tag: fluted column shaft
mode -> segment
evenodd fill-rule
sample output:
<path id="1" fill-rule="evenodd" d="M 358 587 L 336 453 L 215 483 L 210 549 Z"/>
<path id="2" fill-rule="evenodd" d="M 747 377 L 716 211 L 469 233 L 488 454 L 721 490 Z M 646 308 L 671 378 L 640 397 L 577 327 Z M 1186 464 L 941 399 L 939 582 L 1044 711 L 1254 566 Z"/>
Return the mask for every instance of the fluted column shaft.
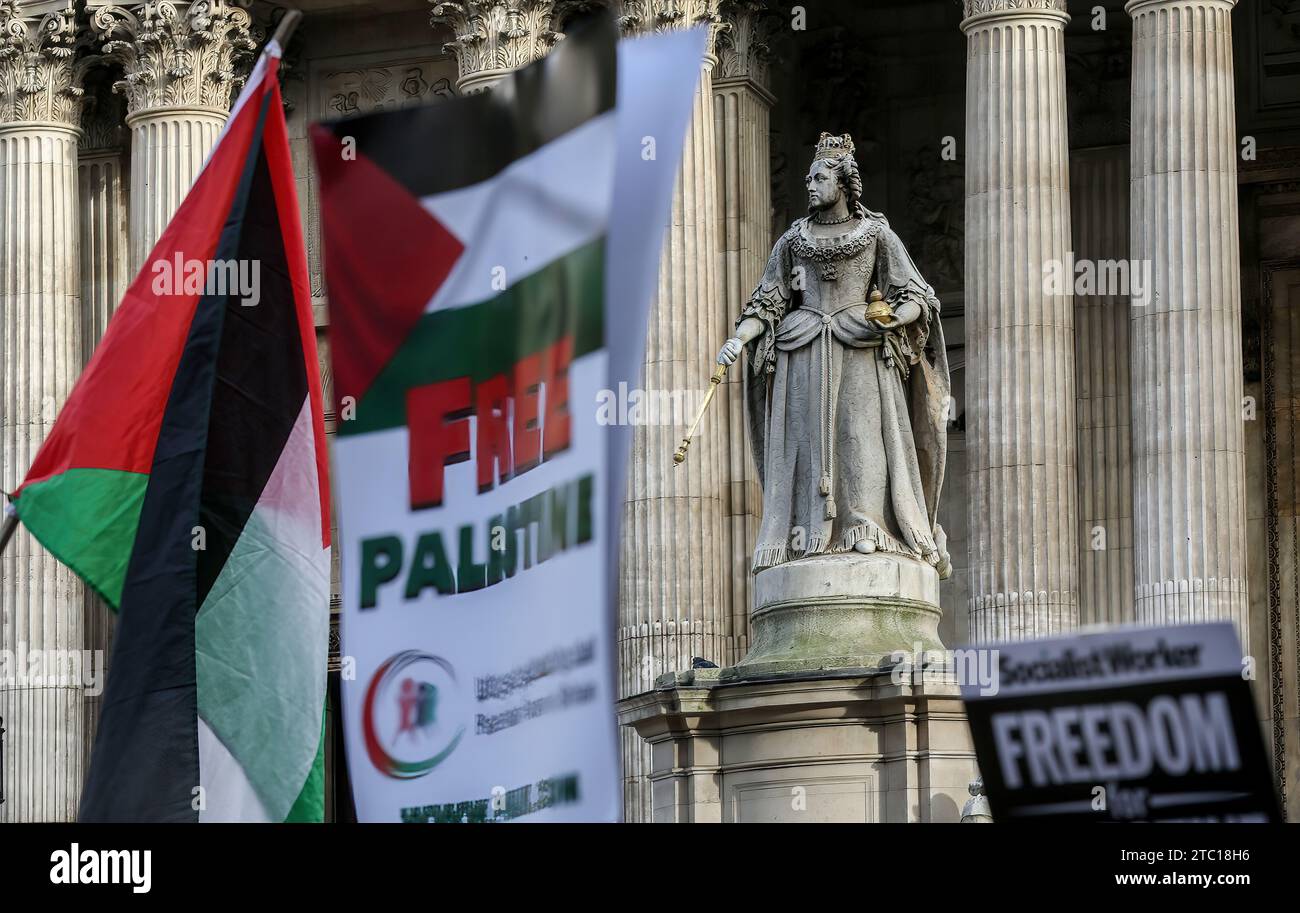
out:
<path id="1" fill-rule="evenodd" d="M 1223 619 L 1235 621 L 1243 643 L 1249 643 L 1246 580 L 1246 524 L 1235 122 L 1231 16 L 1235 0 L 1135 0 L 1126 7 L 1133 19 L 1132 134 L 1131 143 L 1132 257 L 1150 265 L 1152 293 L 1143 306 L 1132 308 L 1132 428 L 1136 615 L 1139 622 L 1157 624 Z"/>
<path id="2" fill-rule="evenodd" d="M 768 67 L 767 36 L 775 21 L 763 4 L 754 0 L 728 0 L 721 8 L 726 30 L 717 37 L 719 63 L 712 74 L 717 156 L 717 175 L 723 321 L 733 320 L 764 272 L 772 244 L 770 114 L 774 99 L 766 87 Z M 726 429 L 728 452 L 723 504 L 728 542 L 728 571 L 724 576 L 724 598 L 730 607 L 730 626 L 737 659 L 747 653 L 749 616 L 752 604 L 752 561 L 761 511 L 761 490 L 745 427 L 743 370 L 732 369 L 718 395 L 718 426 Z"/>
<path id="3" fill-rule="evenodd" d="M 109 319 L 119 303 L 129 281 L 127 211 L 125 189 L 122 173 L 123 158 L 119 149 L 80 151 L 79 172 L 79 218 L 83 363 L 88 361 L 105 330 Z"/>
<path id="4" fill-rule="evenodd" d="M 689 669 L 696 655 L 723 666 L 737 662 L 725 579 L 730 569 L 723 500 L 730 467 L 726 420 L 715 414 L 707 417 L 685 463 L 675 467 L 671 458 L 683 428 L 671 423 L 641 425 L 634 429 L 624 526 L 619 613 L 620 698 L 649 690 L 659 673 Z M 704 65 L 687 134 L 647 334 L 643 389 L 653 394 L 687 391 L 703 392 L 719 345 L 730 335 L 731 316 L 720 295 L 718 213 L 714 103 L 710 59 Z M 623 729 L 627 818 L 639 821 L 649 802 L 649 750 L 631 728 Z"/>
<path id="5" fill-rule="evenodd" d="M 86 365 L 105 331 L 109 319 L 121 300 L 129 279 L 127 217 L 122 153 L 117 149 L 83 149 L 79 152 L 78 175 L 78 194 L 81 300 L 81 364 Z M 84 643 L 88 649 L 103 651 L 105 675 L 108 673 L 115 614 L 91 591 L 87 590 L 84 602 Z M 87 698 L 84 716 L 84 758 L 88 764 L 97 729 L 102 693 Z"/>
<path id="6" fill-rule="evenodd" d="M 1107 288 L 1075 296 L 1079 492 L 1080 618 L 1082 624 L 1133 623 L 1133 576 L 1131 428 L 1129 344 L 1131 299 L 1125 288 Z M 1118 263 L 1127 259 L 1129 244 L 1129 152 L 1121 146 L 1077 152 L 1071 160 L 1072 218 L 1076 260 Z"/>
<path id="7" fill-rule="evenodd" d="M 77 148 L 83 91 L 74 7 L 6 0 L 0 6 L 0 164 L 0 487 L 11 492 L 22 480 L 71 389 L 80 368 L 82 355 L 77 246 Z M 3 767 L 6 801 L 0 808 L 0 822 L 74 820 L 84 771 L 83 728 L 86 712 L 80 665 L 74 673 L 65 660 L 82 657 L 83 642 L 83 586 L 73 574 L 20 527 L 0 559 L 0 714 L 5 729 Z"/>
<path id="8" fill-rule="evenodd" d="M 966 310 L 971 632 L 980 641 L 1037 637 L 1069 629 L 1077 625 L 1077 495 L 1073 295 L 1051 292 L 1044 280 L 1045 264 L 1067 260 L 1071 242 L 1063 27 L 1068 20 L 1063 1 L 968 0 L 963 29 L 968 39 L 966 157 Z"/>
<path id="9" fill-rule="evenodd" d="M 0 348 L 0 427 L 4 489 L 11 492 L 21 481 L 71 389 L 82 363 L 77 247 L 77 128 L 61 123 L 0 123 Z M 20 528 L 0 560 L 0 647 L 13 662 L 0 677 L 0 711 L 5 729 L 4 775 L 7 801 L 0 808 L 0 821 L 74 821 L 83 773 L 83 698 L 81 681 L 20 678 L 36 650 L 44 663 L 60 655 L 44 651 L 77 651 L 83 647 L 82 587 L 78 579 Z"/>
<path id="10" fill-rule="evenodd" d="M 187 108 L 158 108 L 129 116 L 127 122 L 132 131 L 129 218 L 130 264 L 132 274 L 138 271 L 189 190 L 226 121 L 227 112 L 217 109 Z"/>

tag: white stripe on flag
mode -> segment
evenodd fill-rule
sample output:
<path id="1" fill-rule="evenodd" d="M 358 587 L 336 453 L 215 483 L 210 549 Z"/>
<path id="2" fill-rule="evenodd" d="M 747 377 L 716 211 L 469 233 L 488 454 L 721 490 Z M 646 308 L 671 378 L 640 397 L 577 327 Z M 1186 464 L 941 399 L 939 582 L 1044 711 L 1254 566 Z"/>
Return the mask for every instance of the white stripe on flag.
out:
<path id="1" fill-rule="evenodd" d="M 265 823 L 271 820 L 239 763 L 225 747 L 204 720 L 200 717 L 198 721 L 198 735 L 201 776 L 204 802 L 199 810 L 199 823 Z"/>
<path id="2" fill-rule="evenodd" d="M 330 551 L 322 547 L 319 487 L 309 394 L 275 467 L 226 562 L 199 611 L 194 625 L 199 714 L 240 766 L 273 821 L 286 819 L 314 763 L 321 737 L 326 686 L 329 624 Z M 200 780 L 213 804 L 226 801 L 214 794 L 226 781 L 219 767 L 212 782 L 205 757 L 200 756 Z"/>
<path id="3" fill-rule="evenodd" d="M 616 128 L 615 112 L 610 110 L 515 162 L 499 174 L 476 185 L 423 198 L 420 203 L 467 246 L 465 252 L 427 307 L 426 312 L 475 305 L 495 296 L 508 287 L 605 234 L 613 188 L 613 148 Z"/>

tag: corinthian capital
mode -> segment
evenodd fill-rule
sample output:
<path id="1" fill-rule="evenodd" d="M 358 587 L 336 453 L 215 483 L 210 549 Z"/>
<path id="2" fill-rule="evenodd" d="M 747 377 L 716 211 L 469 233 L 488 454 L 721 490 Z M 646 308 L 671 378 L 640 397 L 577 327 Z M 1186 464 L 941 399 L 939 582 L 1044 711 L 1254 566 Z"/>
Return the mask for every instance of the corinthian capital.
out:
<path id="1" fill-rule="evenodd" d="M 708 55 L 714 54 L 718 34 L 728 28 L 719 12 L 719 0 L 613 0 L 613 6 L 617 13 L 621 31 L 625 36 L 693 27 L 702 24 L 709 25 L 709 40 L 705 50 Z"/>
<path id="2" fill-rule="evenodd" d="M 471 92 L 485 89 L 507 72 L 530 63 L 546 55 L 562 36 L 555 28 L 557 3 L 553 0 L 434 0 L 430 23 L 448 25 L 456 37 L 445 45 L 445 50 L 454 54 L 458 63 L 460 91 Z"/>
<path id="3" fill-rule="evenodd" d="M 771 50 L 769 44 L 773 34 L 774 20 L 770 7 L 762 0 L 723 0 L 720 9 L 722 24 L 716 39 L 716 51 L 719 61 L 713 75 L 715 80 L 731 78 L 748 79 L 763 87 L 767 87 Z"/>
<path id="4" fill-rule="evenodd" d="M 72 0 L 53 2 L 21 2 L 17 0 L 0 0 L 0 123 L 29 121 L 75 125 L 79 122 L 83 94 L 81 64 L 75 57 L 78 43 Z"/>
<path id="5" fill-rule="evenodd" d="M 1067 0 L 963 0 L 963 20 L 986 14 L 1004 14 L 1050 12 L 1066 14 Z"/>
<path id="6" fill-rule="evenodd" d="M 246 10 L 222 0 L 127 2 L 119 5 L 103 0 L 88 0 L 92 28 L 103 42 L 103 53 L 120 61 L 126 76 L 113 87 L 127 96 L 128 116 L 152 109 L 170 107 L 198 107 L 228 110 L 233 94 L 244 82 L 236 67 L 254 51 L 254 42 L 249 38 L 251 18 Z"/>

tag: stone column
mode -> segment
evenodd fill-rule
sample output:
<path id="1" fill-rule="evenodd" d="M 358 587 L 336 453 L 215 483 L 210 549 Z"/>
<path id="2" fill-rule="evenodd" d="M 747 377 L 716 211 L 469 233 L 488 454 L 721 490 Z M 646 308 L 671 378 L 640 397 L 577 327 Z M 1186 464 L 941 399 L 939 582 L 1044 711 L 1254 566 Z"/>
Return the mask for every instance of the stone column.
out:
<path id="1" fill-rule="evenodd" d="M 1243 644 L 1249 644 L 1246 581 L 1246 526 L 1235 115 L 1231 23 L 1234 0 L 1134 0 L 1125 7 L 1133 19 L 1131 146 L 1131 251 L 1136 263 L 1150 265 L 1152 293 L 1144 305 L 1132 309 L 1131 332 L 1135 600 L 1137 621 L 1153 625 L 1224 618 L 1236 623 Z"/>
<path id="2" fill-rule="evenodd" d="M 1079 496 L 1080 620 L 1083 625 L 1133 623 L 1133 550 L 1129 348 L 1130 296 L 1123 287 L 1109 287 L 1075 296 Z M 1127 259 L 1129 242 L 1129 152 L 1122 145 L 1075 152 L 1071 160 L 1072 222 L 1076 260 L 1089 260 L 1097 264 L 1120 263 Z"/>
<path id="3" fill-rule="evenodd" d="M 1064 0 L 966 0 L 962 28 L 968 39 L 966 153 L 966 310 L 971 634 L 978 641 L 1031 638 L 1074 628 L 1078 618 L 1077 494 L 1073 295 L 1048 289 L 1044 266 L 1067 262 L 1071 244 L 1065 99 Z"/>
<path id="4" fill-rule="evenodd" d="M 671 456 L 691 416 L 680 417 L 680 424 L 647 424 L 634 429 L 624 526 L 619 615 L 620 698 L 650 690 L 658 674 L 689 669 L 695 656 L 726 667 L 738 661 L 725 580 L 731 569 L 723 504 L 730 467 L 729 429 L 719 413 L 707 416 L 684 464 L 674 466 Z M 720 22 L 717 0 L 623 0 L 620 21 L 627 35 L 710 24 L 711 32 L 687 134 L 648 327 L 643 389 L 653 395 L 689 391 L 703 394 L 718 349 L 730 334 L 740 302 L 724 302 L 721 292 L 716 130 L 712 74 L 717 63 L 714 48 Z M 622 729 L 627 820 L 650 820 L 649 749 L 631 729 Z"/>
<path id="5" fill-rule="evenodd" d="M 69 2 L 0 2 L 0 164 L 0 472 L 0 485 L 9 492 L 21 481 L 78 375 L 82 356 L 77 247 L 77 149 L 81 91 L 74 16 Z M 74 574 L 43 549 L 20 527 L 0 560 L 0 647 L 24 675 L 11 666 L 0 677 L 0 712 L 6 729 L 3 761 L 6 802 L 0 806 L 0 822 L 75 820 L 83 773 L 84 698 L 80 681 L 54 678 L 24 680 L 33 651 L 40 651 L 43 666 L 54 665 L 55 651 L 80 651 L 83 646 L 83 587 Z"/>
<path id="6" fill-rule="evenodd" d="M 556 0 L 435 0 L 431 18 L 431 24 L 448 26 L 456 37 L 444 47 L 457 58 L 459 76 L 456 89 L 462 94 L 473 94 L 488 90 L 509 72 L 545 56 L 562 36 L 554 30 Z"/>
<path id="7" fill-rule="evenodd" d="M 114 86 L 128 97 L 127 125 L 132 129 L 129 225 L 131 271 L 139 269 L 200 171 L 208 153 L 225 124 L 234 94 L 242 81 L 235 68 L 253 52 L 248 12 L 224 0 L 201 0 L 191 3 L 167 0 L 110 5 L 102 0 L 88 0 L 93 30 L 104 39 L 103 52 L 121 63 L 126 77 Z"/>
<path id="8" fill-rule="evenodd" d="M 768 90 L 769 38 L 772 22 L 765 4 L 754 0 L 726 0 L 721 9 L 724 26 L 717 39 L 718 64 L 712 75 L 715 124 L 723 309 L 729 314 L 737 313 L 763 273 L 772 246 L 770 116 L 774 98 Z M 718 395 L 718 426 L 727 428 L 728 460 L 723 498 L 724 521 L 727 525 L 729 570 L 724 579 L 724 598 L 730 607 L 735 656 L 742 657 L 748 649 L 747 631 L 752 602 L 752 577 L 750 570 L 761 511 L 761 491 L 745 428 L 743 371 L 732 369 Z"/>
<path id="9" fill-rule="evenodd" d="M 126 186 L 124 167 L 127 158 L 125 150 L 124 103 L 116 96 L 91 94 L 88 89 L 78 154 L 80 262 L 81 277 L 83 364 L 89 360 L 131 279 L 129 260 Z"/>
<path id="10" fill-rule="evenodd" d="M 78 150 L 78 206 L 79 224 L 82 366 L 88 363 L 132 277 L 129 266 L 124 143 L 127 132 L 124 121 L 126 101 L 112 91 L 103 78 L 104 70 L 87 72 L 86 91 L 81 122 L 82 134 Z M 84 644 L 87 649 L 101 651 L 107 676 L 116 614 L 92 591 L 86 590 L 84 612 Z M 103 697 L 102 693 L 87 699 L 84 715 L 84 763 L 89 763 Z"/>

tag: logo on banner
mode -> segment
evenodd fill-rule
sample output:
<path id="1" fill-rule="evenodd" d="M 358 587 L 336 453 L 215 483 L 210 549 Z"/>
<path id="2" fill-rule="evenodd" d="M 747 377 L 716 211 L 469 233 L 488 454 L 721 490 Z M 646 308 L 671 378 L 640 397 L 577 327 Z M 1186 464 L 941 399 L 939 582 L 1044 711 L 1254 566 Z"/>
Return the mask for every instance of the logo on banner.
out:
<path id="1" fill-rule="evenodd" d="M 362 726 L 368 756 L 377 770 L 393 779 L 414 779 L 424 776 L 450 756 L 465 733 L 465 724 L 457 723 L 459 690 L 454 669 L 444 658 L 409 649 L 395 655 L 380 665 L 370 680 L 364 704 Z"/>

